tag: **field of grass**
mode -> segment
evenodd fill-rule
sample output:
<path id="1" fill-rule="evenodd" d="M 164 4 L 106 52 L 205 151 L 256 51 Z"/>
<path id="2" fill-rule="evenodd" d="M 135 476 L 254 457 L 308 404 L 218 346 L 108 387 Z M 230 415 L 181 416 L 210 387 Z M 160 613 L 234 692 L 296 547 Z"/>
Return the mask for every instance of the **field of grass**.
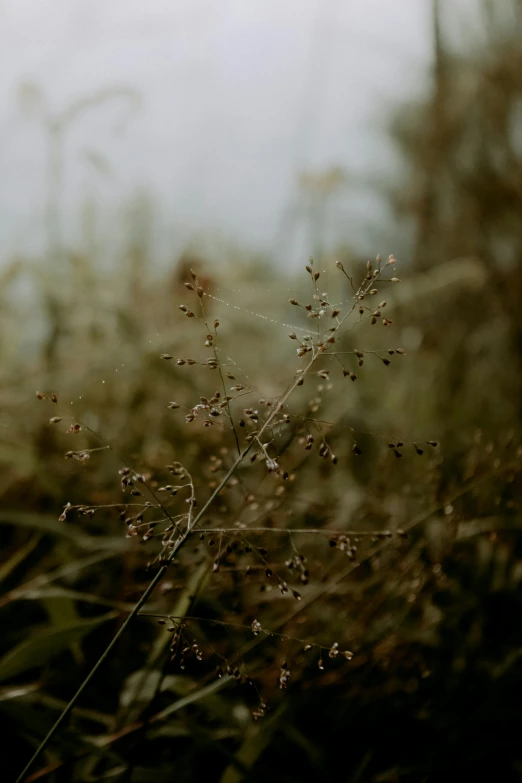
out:
<path id="1" fill-rule="evenodd" d="M 519 437 L 520 379 L 506 315 L 492 308 L 487 270 L 474 258 L 422 272 L 395 261 L 325 260 L 286 278 L 245 262 L 223 273 L 201 262 L 159 282 L 145 275 L 103 274 L 89 258 L 66 258 L 61 284 L 20 263 L 5 272 L 2 315 L 1 570 L 0 708 L 4 721 L 6 779 L 15 780 L 117 633 L 122 635 L 23 779 L 60 781 L 285 780 L 323 779 L 342 766 L 345 780 L 418 781 L 490 773 L 509 781 L 521 773 L 518 738 L 521 631 L 520 498 L 522 451 Z"/>

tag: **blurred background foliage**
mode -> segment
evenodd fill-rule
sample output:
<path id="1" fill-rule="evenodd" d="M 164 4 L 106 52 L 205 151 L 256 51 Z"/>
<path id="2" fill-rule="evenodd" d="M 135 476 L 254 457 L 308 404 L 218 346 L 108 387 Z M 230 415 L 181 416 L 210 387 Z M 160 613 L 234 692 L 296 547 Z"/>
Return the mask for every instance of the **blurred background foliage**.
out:
<path id="1" fill-rule="evenodd" d="M 148 617 L 136 621 L 28 779 L 75 781 L 306 780 L 335 776 L 347 781 L 404 782 L 482 778 L 506 781 L 521 779 L 522 580 L 521 519 L 522 309 L 522 5 L 514 2 L 478 2 L 484 37 L 456 50 L 444 38 L 452 17 L 433 2 L 434 70 L 427 94 L 390 118 L 390 133 L 404 160 L 403 174 L 384 188 L 400 225 L 414 237 L 412 257 L 399 264 L 402 283 L 386 292 L 391 328 L 353 330 L 348 347 L 369 350 L 403 347 L 407 356 L 393 356 L 390 367 L 367 360 L 355 384 L 338 374 L 303 389 L 299 399 L 316 417 L 334 422 L 327 437 L 339 460 L 336 466 L 304 451 L 297 438 L 285 456 L 296 477 L 283 495 L 252 466 L 211 515 L 218 526 L 259 518 L 268 526 L 359 530 L 362 539 L 355 560 L 328 544 L 328 537 L 293 537 L 311 572 L 299 589 L 302 602 L 281 594 L 257 571 L 248 579 L 233 566 L 246 562 L 232 553 L 219 573 L 211 573 L 213 554 L 206 540 L 185 553 L 152 600 L 148 611 L 223 620 L 232 625 L 187 624 L 205 651 L 204 661 L 170 662 L 168 632 Z M 150 579 L 149 552 L 124 536 L 119 518 L 108 511 L 57 521 L 64 504 L 120 504 L 118 469 L 128 463 L 161 484 L 168 462 L 183 460 L 204 497 L 214 479 L 215 463 L 235 452 L 232 434 L 188 424 L 168 401 L 189 407 L 214 390 L 215 376 L 201 368 L 176 367 L 158 358 L 165 351 L 180 357 L 201 354 L 201 334 L 176 308 L 190 296 L 183 284 L 194 268 L 203 282 L 209 319 L 219 318 L 222 350 L 234 372 L 267 399 L 277 393 L 294 368 L 294 346 L 286 336 L 299 317 L 286 300 L 308 296 L 306 276 L 221 241 L 221 263 L 190 247 L 168 273 L 155 270 L 151 240 L 152 201 L 140 196 L 129 213 L 123 260 L 100 269 L 94 248 L 64 246 L 53 188 L 60 188 L 58 137 L 81 103 L 66 116 L 49 120 L 50 157 L 55 169 L 48 203 L 48 257 L 30 261 L 18 256 L 0 270 L 0 489 L 1 583 L 0 696 L 6 781 L 15 776 L 96 660 Z M 326 288 L 341 300 L 350 297 L 333 263 L 337 258 L 357 280 L 364 272 L 364 260 L 343 246 L 331 255 L 314 246 Z M 256 617 L 264 627 L 299 639 L 354 651 L 353 660 L 325 655 L 324 667 L 296 641 L 254 638 L 247 628 Z M 270 706 L 261 721 L 252 717 L 259 700 L 253 686 L 214 676 L 220 656 L 240 663 Z M 343 176 L 334 169 L 302 180 L 321 213 Z M 250 537 L 279 572 L 292 550 L 276 533 Z M 95 452 L 85 466 L 63 457 L 70 448 L 94 448 L 108 442 L 114 450 Z M 135 94 L 106 92 L 92 101 L 119 99 L 133 108 Z M 432 439 L 441 443 L 419 457 L 408 443 Z M 293 672 L 288 689 L 279 690 L 278 680 L 283 661 Z M 64 433 L 71 414 L 86 425 L 78 435 Z M 59 405 L 35 399 L 36 389 L 58 394 Z M 386 442 L 404 440 L 404 459 L 396 459 Z M 374 539 L 365 532 L 385 529 L 409 534 Z M 55 413 L 64 419 L 56 428 L 47 423 Z M 363 454 L 353 456 L 354 436 Z M 250 487 L 254 503 L 240 494 Z"/>

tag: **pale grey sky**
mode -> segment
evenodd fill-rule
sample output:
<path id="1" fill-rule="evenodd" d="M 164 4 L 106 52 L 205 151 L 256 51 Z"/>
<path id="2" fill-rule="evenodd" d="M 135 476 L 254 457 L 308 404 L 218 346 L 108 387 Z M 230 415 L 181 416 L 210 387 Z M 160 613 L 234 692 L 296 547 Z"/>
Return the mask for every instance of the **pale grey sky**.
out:
<path id="1" fill-rule="evenodd" d="M 43 209 L 47 186 L 42 111 L 62 112 L 72 101 L 113 85 L 134 87 L 143 96 L 140 107 L 124 115 L 122 103 L 115 101 L 88 111 L 70 127 L 65 148 L 65 177 L 62 195 L 67 239 L 72 242 L 80 235 L 79 205 L 88 197 L 97 203 L 99 232 L 108 236 L 119 211 L 139 186 L 153 194 L 158 213 L 155 233 L 159 254 L 170 253 L 203 233 L 223 236 L 256 249 L 273 249 L 284 219 L 296 205 L 297 173 L 342 166 L 349 172 L 348 184 L 329 212 L 329 238 L 350 237 L 360 244 L 385 235 L 386 204 L 359 181 L 367 177 L 387 177 L 393 173 L 394 158 L 383 127 L 389 112 L 421 91 L 432 56 L 429 0 L 0 0 L 0 260 L 16 252 L 38 252 L 43 243 Z M 306 251 L 307 238 L 305 220 L 287 220 L 285 253 L 290 261 Z M 24 81 L 38 85 L 44 102 L 30 114 L 21 110 L 19 88 Z M 106 172 L 94 160 L 109 163 Z M 125 115 L 125 129 L 117 129 Z"/>

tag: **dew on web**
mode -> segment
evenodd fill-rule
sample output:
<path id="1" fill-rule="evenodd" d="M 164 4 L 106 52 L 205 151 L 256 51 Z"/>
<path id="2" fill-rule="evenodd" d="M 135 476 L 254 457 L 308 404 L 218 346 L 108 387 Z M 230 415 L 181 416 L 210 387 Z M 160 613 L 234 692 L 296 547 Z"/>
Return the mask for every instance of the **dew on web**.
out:
<path id="1" fill-rule="evenodd" d="M 309 300 L 313 296 L 316 300 L 319 296 L 328 301 L 328 292 L 317 292 L 312 295 L 309 288 L 296 290 L 295 286 L 284 289 L 280 287 L 273 289 L 260 284 L 258 292 L 253 287 L 243 288 L 233 288 L 227 289 L 227 293 L 220 296 L 205 291 L 203 295 L 227 308 L 247 316 L 284 329 L 288 329 L 302 334 L 304 340 L 309 339 L 317 336 L 317 331 L 303 326 L 299 326 L 259 312 L 249 307 L 237 304 L 231 300 L 230 295 L 243 299 L 249 294 L 259 300 L 261 293 L 264 297 L 280 302 L 282 293 L 288 298 L 297 296 L 304 302 Z M 248 381 L 252 389 L 256 388 L 248 375 L 231 356 L 223 354 L 226 361 Z M 340 308 L 346 305 L 352 305 L 356 297 L 352 297 L 338 303 L 330 302 L 330 307 Z M 221 293 L 221 288 L 216 288 L 217 293 Z M 152 339 L 148 339 L 149 344 L 153 343 Z M 160 337 L 160 333 L 156 332 L 156 337 Z M 106 380 L 101 380 L 102 384 L 106 384 Z M 119 372 L 119 368 L 115 368 L 115 372 Z M 122 362 L 121 369 L 125 366 Z M 322 270 L 324 274 L 328 270 Z M 81 395 L 77 399 L 82 400 Z"/>
<path id="2" fill-rule="evenodd" d="M 286 329 L 291 329 L 295 331 L 310 335 L 315 335 L 315 332 L 309 329 L 279 320 L 263 314 L 249 308 L 230 302 L 228 297 L 225 299 L 208 292 L 204 292 L 205 296 L 231 309 Z M 287 288 L 285 293 L 304 298 L 309 298 L 310 292 L 297 292 L 293 289 Z M 331 303 L 332 307 L 342 307 L 346 305 L 353 304 L 354 298 L 353 296 L 348 299 L 340 302 Z M 281 288 L 274 292 L 269 288 L 264 288 L 263 291 L 266 296 L 272 293 L 279 299 L 281 293 Z M 233 288 L 228 292 L 243 297 L 245 292 L 239 289 Z M 324 298 L 328 298 L 327 292 L 320 294 Z M 216 290 L 221 291 L 218 287 Z"/>
<path id="3" fill-rule="evenodd" d="M 225 300 L 212 294 L 205 292 L 205 296 L 224 305 L 229 308 L 259 319 L 272 324 L 285 328 L 289 328 L 295 331 L 299 331 L 305 334 L 313 335 L 314 334 L 311 330 L 281 321 L 262 314 L 236 304 L 232 304 Z M 233 294 L 235 292 L 232 288 Z"/>

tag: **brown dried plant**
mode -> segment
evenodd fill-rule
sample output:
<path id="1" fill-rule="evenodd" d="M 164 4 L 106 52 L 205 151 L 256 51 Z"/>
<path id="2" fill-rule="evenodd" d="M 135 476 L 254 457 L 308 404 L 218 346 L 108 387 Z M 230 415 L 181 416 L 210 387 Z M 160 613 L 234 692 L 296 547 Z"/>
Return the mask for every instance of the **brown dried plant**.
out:
<path id="1" fill-rule="evenodd" d="M 391 525 L 384 527 L 347 525 L 332 496 L 332 508 L 315 509 L 311 525 L 304 514 L 309 459 L 319 460 L 319 472 L 331 471 L 362 455 L 361 441 L 370 435 L 384 441 L 386 453 L 400 459 L 408 447 L 416 456 L 438 445 L 434 440 L 421 443 L 361 431 L 343 422 L 344 411 L 334 411 L 334 420 L 319 418 L 323 398 L 337 377 L 340 383 L 355 383 L 368 359 L 387 365 L 405 353 L 401 347 L 366 350 L 350 347 L 354 329 L 366 325 L 390 330 L 386 299 L 377 297 L 383 286 L 399 283 L 394 255 L 383 261 L 369 262 L 358 286 L 339 260 L 336 266 L 349 285 L 350 299 L 339 303 L 318 288 L 321 274 L 312 260 L 306 267 L 312 290 L 309 302 L 289 301 L 305 318 L 302 326 L 294 326 L 288 336 L 294 345 L 298 364 L 289 371 L 286 386 L 276 394 L 262 392 L 228 355 L 219 320 L 208 314 L 212 301 L 194 271 L 185 285 L 195 304 L 179 304 L 179 310 L 190 323 L 202 327 L 203 336 L 196 336 L 195 357 L 164 352 L 161 359 L 184 371 L 212 374 L 211 391 L 188 404 L 173 400 L 167 403 L 175 416 L 183 415 L 187 426 L 207 431 L 211 452 L 205 464 L 194 465 L 206 481 L 196 481 L 189 454 L 164 466 L 161 481 L 157 470 L 138 471 L 128 463 L 118 470 L 123 500 L 109 504 L 66 504 L 59 519 L 117 513 L 128 538 L 144 543 L 151 552 L 147 567 L 154 575 L 112 640 L 22 772 L 20 781 L 51 739 L 136 616 L 154 617 L 165 629 L 164 646 L 169 664 L 184 670 L 187 665 L 201 665 L 202 678 L 248 684 L 256 695 L 252 710 L 255 719 L 265 714 L 269 690 L 286 688 L 294 672 L 309 666 L 307 652 L 315 657 L 315 666 L 323 671 L 327 661 L 352 660 L 354 639 L 311 641 L 294 632 L 301 613 L 388 542 L 406 537 L 407 530 Z M 57 415 L 49 419 L 54 426 L 67 422 L 67 433 L 76 436 L 85 431 L 102 445 L 68 450 L 64 456 L 86 465 L 94 453 L 115 448 L 79 419 Z M 263 639 L 286 648 L 275 682 L 248 655 Z M 223 617 L 210 610 L 203 616 L 192 614 L 192 607 L 204 589 L 211 595 L 226 595 L 231 608 Z M 148 603 L 158 586 L 164 595 L 177 586 L 183 591 L 174 611 L 154 611 Z M 302 594 L 313 579 L 318 557 L 329 565 L 308 594 Z M 268 604 L 278 607 L 268 626 L 261 615 Z M 37 392 L 37 397 L 59 407 L 57 395 Z M 224 631 L 209 638 L 207 628 Z M 306 520 L 296 527 L 293 518 Z M 325 633 L 317 623 L 314 632 Z M 305 393 L 315 383 L 312 396 Z M 249 586 L 240 593 L 240 582 Z M 287 600 L 296 602 L 289 610 Z"/>

